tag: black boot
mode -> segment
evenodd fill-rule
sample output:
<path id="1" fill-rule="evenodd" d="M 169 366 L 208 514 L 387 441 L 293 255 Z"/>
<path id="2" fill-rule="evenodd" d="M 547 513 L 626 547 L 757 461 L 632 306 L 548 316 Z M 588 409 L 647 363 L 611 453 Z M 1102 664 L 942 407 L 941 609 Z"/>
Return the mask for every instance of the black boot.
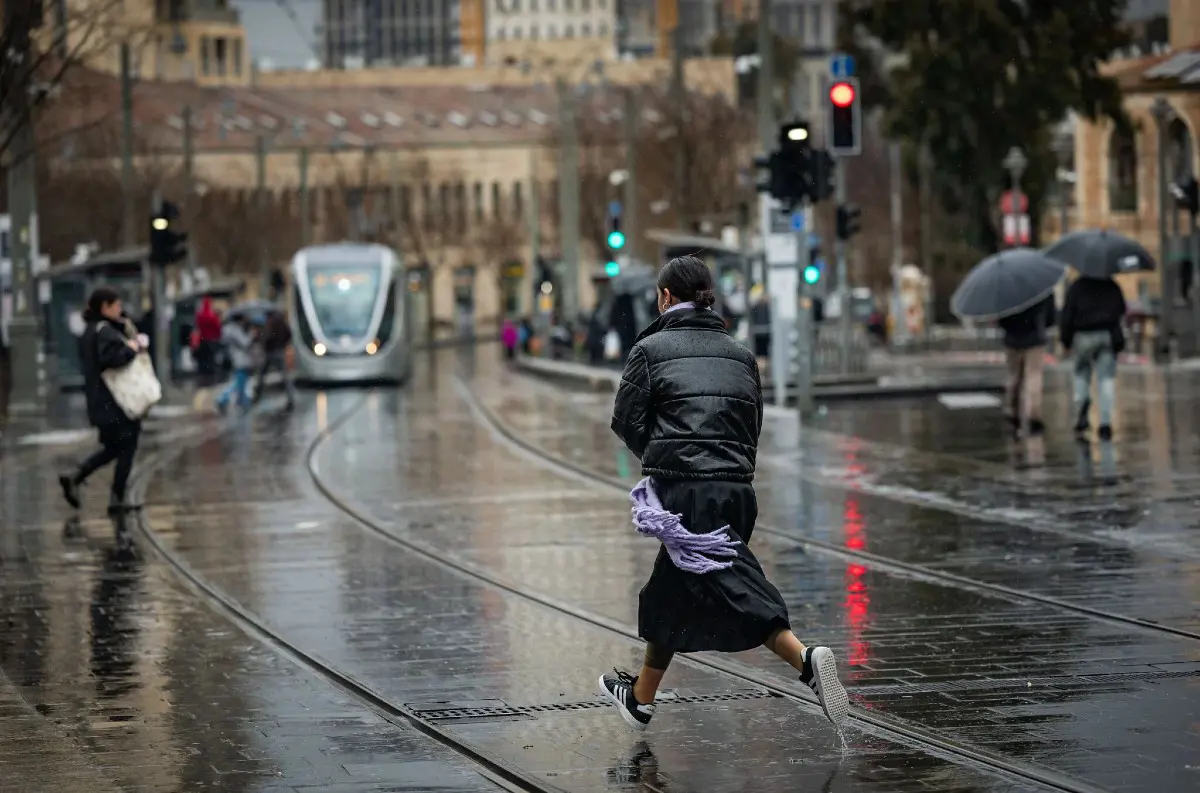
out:
<path id="1" fill-rule="evenodd" d="M 1102 425 L 1098 431 L 1099 439 L 1104 442 L 1110 442 L 1112 439 L 1112 428 L 1108 425 Z"/>
<path id="2" fill-rule="evenodd" d="M 63 494 L 64 498 L 72 508 L 79 509 L 81 505 L 79 490 L 79 484 L 74 476 L 64 475 L 59 475 L 59 481 Z"/>

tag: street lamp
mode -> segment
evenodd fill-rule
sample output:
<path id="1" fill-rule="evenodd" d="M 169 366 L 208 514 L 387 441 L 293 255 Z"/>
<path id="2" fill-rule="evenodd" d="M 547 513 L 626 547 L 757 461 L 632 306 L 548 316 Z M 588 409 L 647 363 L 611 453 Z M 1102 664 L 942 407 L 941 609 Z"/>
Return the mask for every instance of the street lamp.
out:
<path id="1" fill-rule="evenodd" d="M 1002 164 L 1009 173 L 1012 185 L 1008 215 L 1011 215 L 1014 232 L 1014 239 L 1018 244 L 1021 240 L 1019 224 L 1022 207 L 1022 194 L 1020 186 L 1020 180 L 1028 165 L 1028 159 L 1020 148 L 1013 146 L 1008 152 Z"/>
<path id="2" fill-rule="evenodd" d="M 1159 249 L 1160 302 L 1156 351 L 1159 360 L 1169 358 L 1172 327 L 1172 313 L 1174 302 L 1173 288 L 1174 282 L 1169 273 L 1168 258 L 1169 241 L 1167 219 L 1169 198 L 1169 180 L 1167 174 L 1169 125 L 1176 115 L 1170 103 L 1163 97 L 1158 96 L 1149 110 L 1156 123 L 1158 135 L 1157 177 Z"/>

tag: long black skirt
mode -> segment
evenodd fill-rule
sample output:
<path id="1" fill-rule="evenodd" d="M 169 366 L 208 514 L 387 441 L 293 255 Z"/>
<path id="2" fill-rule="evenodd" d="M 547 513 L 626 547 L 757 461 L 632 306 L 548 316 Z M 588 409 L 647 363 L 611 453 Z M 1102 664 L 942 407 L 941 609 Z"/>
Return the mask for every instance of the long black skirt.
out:
<path id="1" fill-rule="evenodd" d="M 757 503 L 752 484 L 732 482 L 654 479 L 654 487 L 666 510 L 682 515 L 683 526 L 694 533 L 707 533 L 729 524 L 732 538 L 742 540 L 731 568 L 698 575 L 677 569 L 664 548 L 660 548 L 651 577 L 641 591 L 639 606 L 639 636 L 662 649 L 678 652 L 716 651 L 737 652 L 759 647 L 776 630 L 790 628 L 786 604 L 777 589 L 767 579 L 759 563 L 748 547 L 757 515 Z"/>

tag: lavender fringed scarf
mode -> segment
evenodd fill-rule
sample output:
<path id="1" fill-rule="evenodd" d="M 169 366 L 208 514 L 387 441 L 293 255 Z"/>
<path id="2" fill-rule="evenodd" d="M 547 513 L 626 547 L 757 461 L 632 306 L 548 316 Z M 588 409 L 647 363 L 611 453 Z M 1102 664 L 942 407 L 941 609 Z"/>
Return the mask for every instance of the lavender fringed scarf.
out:
<path id="1" fill-rule="evenodd" d="M 738 555 L 735 547 L 741 543 L 730 538 L 727 533 L 731 529 L 728 525 L 707 534 L 695 534 L 688 531 L 681 523 L 681 516 L 665 511 L 648 477 L 641 480 L 630 493 L 633 523 L 639 534 L 661 540 L 673 563 L 683 571 L 698 574 L 727 569 L 733 565 L 731 561 L 716 561 L 708 556 L 731 557 Z"/>

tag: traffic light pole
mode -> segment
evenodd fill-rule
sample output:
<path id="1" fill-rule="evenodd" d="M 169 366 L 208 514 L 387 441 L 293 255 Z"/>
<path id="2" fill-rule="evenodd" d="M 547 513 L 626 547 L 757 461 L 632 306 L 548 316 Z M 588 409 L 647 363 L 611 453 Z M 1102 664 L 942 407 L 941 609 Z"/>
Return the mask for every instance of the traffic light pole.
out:
<path id="1" fill-rule="evenodd" d="M 851 296 L 848 269 L 846 240 L 835 239 L 835 248 L 838 279 L 840 311 L 839 316 L 839 333 L 840 369 L 843 374 L 850 373 L 850 357 L 852 342 Z M 836 158 L 835 163 L 835 199 L 837 206 L 844 206 L 848 200 L 845 174 L 846 162 L 844 158 Z"/>
<path id="2" fill-rule="evenodd" d="M 795 323 L 796 403 L 799 414 L 803 418 L 811 414 L 814 406 L 813 389 L 813 340 L 812 299 L 808 292 L 804 275 L 811 262 L 808 240 L 811 227 L 812 215 L 811 207 L 808 201 L 804 201 L 799 208 L 804 217 L 804 229 L 797 233 L 797 278 L 798 286 L 796 318 Z"/>

